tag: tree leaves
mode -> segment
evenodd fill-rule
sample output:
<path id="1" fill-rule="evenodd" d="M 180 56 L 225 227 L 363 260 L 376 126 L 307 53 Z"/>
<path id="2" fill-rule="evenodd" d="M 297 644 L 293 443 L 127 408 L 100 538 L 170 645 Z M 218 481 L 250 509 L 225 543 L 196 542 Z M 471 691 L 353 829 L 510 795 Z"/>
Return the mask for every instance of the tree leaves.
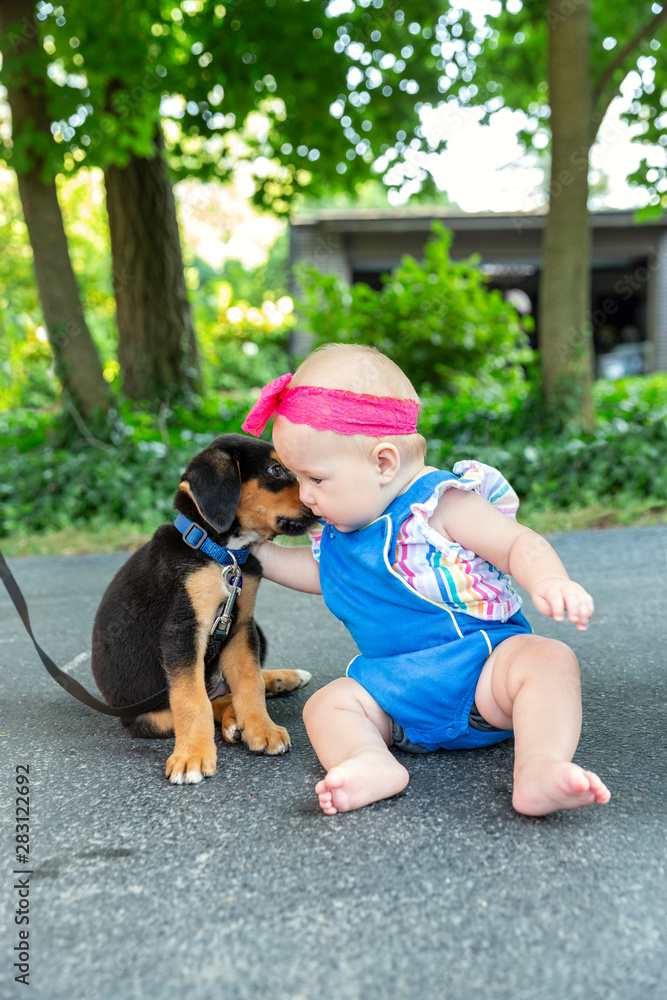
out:
<path id="1" fill-rule="evenodd" d="M 612 99 L 619 94 L 621 82 L 631 73 L 635 91 L 631 109 L 622 116 L 627 122 L 638 126 L 635 141 L 649 147 L 667 147 L 665 123 L 661 117 L 667 107 L 664 96 L 667 91 L 667 13 L 659 5 L 646 2 L 628 4 L 620 0 L 593 0 L 590 44 L 593 99 L 591 142 L 596 137 Z M 466 91 L 462 95 L 460 85 L 451 89 L 462 102 L 484 107 L 487 113 L 503 106 L 523 110 L 529 117 L 528 126 L 521 136 L 527 147 L 542 150 L 549 133 L 547 73 L 548 29 L 559 25 L 548 21 L 546 0 L 526 0 L 518 11 L 506 1 L 498 15 L 488 18 L 489 36 L 483 46 L 483 58 L 477 58 L 473 81 L 477 92 Z M 646 189 L 652 204 L 658 206 L 667 186 L 664 156 L 649 156 L 632 176 L 632 182 Z M 564 0 L 562 18 L 567 17 L 571 4 Z"/>
<path id="2" fill-rule="evenodd" d="M 66 6 L 40 5 L 42 41 L 56 85 L 51 88 L 54 133 L 65 168 L 72 171 L 79 165 L 124 165 L 130 153 L 143 156 L 157 120 L 164 119 L 173 177 L 228 178 L 235 164 L 245 159 L 259 168 L 253 171 L 257 203 L 284 215 L 298 190 L 308 187 L 310 194 L 346 189 L 378 173 L 372 166 L 387 151 L 399 159 L 405 150 L 423 148 L 417 105 L 437 98 L 442 67 L 435 41 L 444 17 L 440 0 L 411 0 L 408 14 L 389 0 L 381 4 L 360 0 L 337 13 L 335 3 L 298 0 L 237 0 L 226 5 L 203 2 L 164 6 L 156 0 L 103 0 L 98 3 L 69 0 Z M 391 184 L 398 187 L 411 177 L 417 186 L 431 182 L 423 168 L 394 165 Z"/>

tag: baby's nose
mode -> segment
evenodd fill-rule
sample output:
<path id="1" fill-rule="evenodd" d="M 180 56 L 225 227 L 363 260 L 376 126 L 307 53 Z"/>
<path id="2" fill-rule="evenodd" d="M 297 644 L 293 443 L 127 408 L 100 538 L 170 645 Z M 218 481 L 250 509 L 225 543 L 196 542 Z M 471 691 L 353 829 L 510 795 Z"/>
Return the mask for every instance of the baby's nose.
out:
<path id="1" fill-rule="evenodd" d="M 306 484 L 300 483 L 299 495 L 301 502 L 308 506 L 312 506 L 314 499 L 312 493 L 308 488 Z"/>

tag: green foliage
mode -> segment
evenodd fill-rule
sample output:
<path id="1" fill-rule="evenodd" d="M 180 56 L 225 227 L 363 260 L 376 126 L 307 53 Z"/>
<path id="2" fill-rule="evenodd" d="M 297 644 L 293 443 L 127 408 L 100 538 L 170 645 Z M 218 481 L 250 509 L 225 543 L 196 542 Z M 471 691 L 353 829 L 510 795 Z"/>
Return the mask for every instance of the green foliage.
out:
<path id="1" fill-rule="evenodd" d="M 667 467 L 663 459 L 667 451 L 667 375 L 661 373 L 612 382 L 600 381 L 594 385 L 594 401 L 597 417 L 596 430 L 562 434 L 536 420 L 537 407 L 534 397 L 519 394 L 492 408 L 479 408 L 465 412 L 448 400 L 427 399 L 423 420 L 423 429 L 429 444 L 428 461 L 448 469 L 457 461 L 472 457 L 497 467 L 511 483 L 521 498 L 542 509 L 574 509 L 597 503 L 622 504 L 624 499 L 641 500 L 652 498 L 663 505 L 667 494 Z"/>
<path id="2" fill-rule="evenodd" d="M 210 397 L 195 414 L 182 409 L 162 410 L 158 419 L 148 412 L 124 410 L 116 415 L 111 446 L 96 447 L 86 443 L 80 436 L 65 442 L 61 441 L 62 423 L 52 413 L 18 410 L 0 414 L 0 538 L 15 533 L 37 533 L 69 527 L 95 527 L 103 532 L 105 525 L 123 522 L 152 527 L 171 518 L 173 498 L 180 476 L 193 455 L 219 434 L 238 431 L 253 400 L 246 396 L 234 399 Z"/>
<path id="3" fill-rule="evenodd" d="M 175 177 L 229 178 L 240 160 L 252 161 L 257 203 L 285 215 L 295 194 L 306 189 L 314 195 L 341 189 L 353 190 L 357 183 L 385 173 L 388 184 L 399 186 L 409 179 L 415 188 L 431 183 L 426 171 L 401 163 L 400 155 L 412 142 L 424 149 L 416 103 L 438 98 L 443 65 L 437 40 L 443 7 L 439 0 L 411 0 L 409 14 L 391 0 L 360 1 L 338 14 L 327 3 L 298 0 L 233 0 L 225 5 L 197 0 L 167 6 L 155 0 L 125 0 L 122 18 L 109 0 L 91 4 L 82 0 L 69 0 L 65 6 L 43 5 L 37 14 L 40 44 L 34 53 L 40 77 L 49 70 L 48 91 L 55 138 L 30 131 L 16 143 L 5 143 L 14 167 L 27 166 L 38 145 L 46 143 L 50 170 L 75 170 L 82 162 L 89 166 L 126 165 L 131 155 L 151 156 L 157 123 L 164 120 L 170 163 Z M 475 27 L 458 11 L 458 35 L 473 37 Z M 391 154 L 382 170 L 372 167 L 389 150 Z M 12 73 L 19 71 L 20 59 L 14 59 Z M 0 76 L 7 85 L 8 69 Z"/>
<path id="4" fill-rule="evenodd" d="M 6 150 L 15 167 L 25 167 L 38 151 L 54 169 L 76 170 L 79 165 L 126 164 L 130 155 L 151 156 L 156 123 L 166 120 L 171 165 L 175 175 L 229 178 L 239 160 L 253 161 L 257 202 L 283 215 L 300 190 L 314 197 L 353 187 L 373 176 L 383 176 L 388 187 L 406 186 L 412 194 L 431 183 L 424 169 L 401 162 L 406 148 L 427 149 L 415 106 L 432 107 L 452 99 L 482 107 L 487 118 L 503 105 L 524 110 L 529 117 L 523 139 L 541 150 L 548 131 L 547 34 L 568 11 L 554 17 L 545 0 L 497 4 L 485 22 L 464 9 L 434 0 L 410 0 L 409 12 L 392 0 L 359 0 L 342 13 L 331 15 L 328 4 L 295 0 L 235 0 L 226 4 L 189 0 L 187 4 L 163 5 L 157 0 L 125 0 L 121 19 L 109 0 L 93 4 L 71 0 L 63 8 L 44 5 L 39 14 L 40 47 L 26 56 L 47 83 L 56 141 L 34 132 Z M 591 6 L 591 66 L 599 123 L 624 77 L 637 66 L 636 95 L 626 119 L 640 125 L 638 143 L 662 143 L 661 97 L 667 83 L 664 12 L 657 5 L 594 1 Z M 651 158 L 643 163 L 635 178 L 659 206 L 664 169 Z M 16 52 L 12 73 L 21 73 L 21 24 L 7 42 Z"/>
<path id="5" fill-rule="evenodd" d="M 365 209 L 387 209 L 389 205 L 386 186 L 377 178 L 357 183 L 354 190 L 344 189 L 327 191 L 323 194 L 311 196 L 308 188 L 299 196 L 294 208 L 301 214 L 309 214 L 331 209 L 345 209 L 351 213 Z M 455 208 L 454 204 L 449 198 L 446 192 L 439 190 L 435 192 L 416 192 L 411 199 L 412 204 L 418 203 L 423 206 L 432 205 L 442 212 L 445 208 Z"/>
<path id="6" fill-rule="evenodd" d="M 43 316 L 35 285 L 31 249 L 15 182 L 9 173 L 4 173 L 0 190 L 0 243 L 4 250 L 0 257 L 0 410 L 24 406 L 31 407 L 50 405 L 56 400 L 60 387 L 54 371 L 52 350 L 46 338 Z M 57 187 L 72 263 L 89 325 L 101 357 L 105 378 L 112 384 L 117 376 L 115 306 L 111 281 L 112 272 L 108 224 L 104 203 L 102 171 L 82 169 L 72 178 L 58 177 Z"/>
<path id="7" fill-rule="evenodd" d="M 472 390 L 497 396 L 511 387 L 518 388 L 525 381 L 522 367 L 533 359 L 519 316 L 498 290 L 489 290 L 477 257 L 454 263 L 448 254 L 452 235 L 439 224 L 434 225 L 434 238 L 426 244 L 424 264 L 406 255 L 379 292 L 362 283 L 350 287 L 334 276 L 321 275 L 315 268 L 302 268 L 299 278 L 303 294 L 298 304 L 319 344 L 335 341 L 372 345 L 396 361 L 418 389 L 464 394 Z"/>
<path id="8" fill-rule="evenodd" d="M 48 342 L 34 277 L 32 254 L 15 181 L 7 171 L 2 173 L 0 191 L 0 241 L 3 251 L 0 255 L 0 409 L 49 405 L 54 402 L 59 388 L 53 369 L 53 356 Z M 59 177 L 57 186 L 72 262 L 91 329 L 101 356 L 106 378 L 112 382 L 118 370 L 116 361 L 115 304 L 112 291 L 108 225 L 104 207 L 102 176 L 100 171 L 81 170 L 76 176 L 67 180 Z"/>
<path id="9" fill-rule="evenodd" d="M 288 274 L 288 240 L 284 232 L 270 249 L 265 264 L 247 270 L 239 260 L 228 259 L 219 275 L 198 263 L 199 281 L 192 292 L 194 318 L 203 365 L 203 372 L 206 390 L 236 393 L 262 386 L 287 370 L 289 366 L 287 343 L 290 328 L 293 324 L 293 302 L 287 294 Z"/>
<path id="10" fill-rule="evenodd" d="M 163 410 L 158 418 L 147 412 L 123 409 L 115 418 L 112 446 L 100 448 L 86 444 L 80 436 L 59 443 L 62 427 L 54 413 L 20 410 L 0 414 L 0 538 L 71 528 L 104 530 L 123 522 L 150 530 L 172 517 L 172 501 L 178 480 L 191 457 L 219 433 L 237 432 L 255 397 L 248 393 L 231 396 L 210 395 L 196 412 L 181 409 Z M 507 392 L 502 400 L 477 406 L 462 397 L 425 395 L 421 427 L 429 443 L 428 462 L 449 469 L 458 460 L 473 457 L 499 468 L 533 510 L 558 511 L 605 503 L 619 509 L 655 498 L 656 505 L 664 505 L 667 492 L 667 403 L 667 375 L 663 374 L 596 384 L 594 393 L 599 425 L 594 433 L 563 436 L 535 422 L 535 399 L 524 391 Z"/>
<path id="11" fill-rule="evenodd" d="M 291 300 L 286 299 L 288 276 L 288 241 L 284 233 L 270 249 L 266 264 L 247 271 L 239 261 L 229 260 L 220 274 L 202 261 L 187 269 L 193 313 L 203 362 L 203 375 L 207 391 L 243 391 L 271 380 L 288 369 L 287 338 L 292 321 Z M 0 189 L 0 242 L 4 251 L 0 256 L 0 411 L 54 405 L 61 389 L 54 371 L 53 360 L 34 283 L 32 256 L 15 180 L 5 172 Z M 107 217 L 105 211 L 102 171 L 81 169 L 74 177 L 58 179 L 58 191 L 74 269 L 90 327 L 102 361 L 105 379 L 113 386 L 118 386 L 117 335 L 111 277 L 112 267 Z M 243 314 L 240 322 L 231 322 L 226 315 L 232 307 Z"/>
<path id="12" fill-rule="evenodd" d="M 232 302 L 246 301 L 250 306 L 261 307 L 269 294 L 274 300 L 289 294 L 289 232 L 286 226 L 269 249 L 265 263 L 253 268 L 246 268 L 241 261 L 231 258 L 226 260 L 218 277 L 230 286 Z"/>
<path id="13" fill-rule="evenodd" d="M 205 363 L 203 367 L 206 386 L 209 391 L 243 392 L 253 387 L 260 387 L 289 369 L 287 339 L 291 317 L 282 314 L 272 298 L 266 298 L 261 309 L 250 305 L 245 302 L 232 300 L 230 287 L 224 282 L 209 283 L 206 309 L 211 315 L 213 303 L 217 301 L 217 315 L 207 322 L 203 317 L 204 309 L 198 307 L 197 312 L 200 349 Z"/>
<path id="14" fill-rule="evenodd" d="M 48 405 L 54 400 L 53 384 L 48 372 L 51 361 L 50 348 L 39 338 L 44 335 L 39 329 L 41 314 L 38 303 L 32 267 L 32 256 L 17 190 L 14 184 L 7 183 L 3 186 L 0 198 L 0 241 L 3 251 L 0 255 L 0 409 L 23 405 L 34 406 Z M 6 182 L 11 176 L 5 172 L 2 179 Z"/>
<path id="15" fill-rule="evenodd" d="M 625 4 L 608 0 L 594 0 L 591 4 L 590 51 L 593 116 L 591 127 L 592 139 L 601 127 L 610 104 L 624 79 L 633 71 L 635 89 L 633 102 L 621 118 L 636 127 L 634 140 L 650 151 L 630 178 L 631 183 L 646 190 L 654 216 L 667 207 L 665 192 L 667 170 L 660 157 L 655 157 L 655 148 L 667 145 L 663 118 L 665 108 L 663 96 L 667 88 L 667 15 L 663 5 L 645 3 Z M 503 106 L 524 111 L 528 117 L 526 128 L 519 134 L 525 145 L 539 155 L 550 135 L 547 72 L 548 36 L 569 13 L 567 3 L 560 5 L 560 13 L 549 12 L 547 0 L 531 0 L 520 5 L 504 0 L 472 41 L 468 41 L 457 57 L 458 68 L 447 86 L 447 96 L 484 109 L 484 121 Z"/>

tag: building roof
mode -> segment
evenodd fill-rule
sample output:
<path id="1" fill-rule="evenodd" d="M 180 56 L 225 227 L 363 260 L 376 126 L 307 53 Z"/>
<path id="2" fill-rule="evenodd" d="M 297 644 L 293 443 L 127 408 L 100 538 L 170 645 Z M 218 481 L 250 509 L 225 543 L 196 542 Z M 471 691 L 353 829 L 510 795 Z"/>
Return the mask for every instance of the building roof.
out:
<path id="1" fill-rule="evenodd" d="M 371 208 L 356 209 L 342 209 L 334 208 L 296 214 L 290 220 L 292 227 L 320 225 L 330 231 L 352 232 L 365 230 L 384 231 L 414 231 L 429 230 L 433 222 L 440 221 L 448 228 L 458 231 L 482 229 L 486 231 L 493 230 L 532 228 L 543 229 L 548 212 L 546 205 L 529 212 L 503 213 L 486 212 L 474 213 L 464 213 L 450 207 L 439 208 L 431 205 L 418 205 L 397 209 Z M 624 210 L 607 210 L 590 213 L 591 227 L 596 228 L 622 228 L 643 229 L 647 227 L 667 228 L 667 215 L 641 223 L 636 222 L 635 212 Z"/>

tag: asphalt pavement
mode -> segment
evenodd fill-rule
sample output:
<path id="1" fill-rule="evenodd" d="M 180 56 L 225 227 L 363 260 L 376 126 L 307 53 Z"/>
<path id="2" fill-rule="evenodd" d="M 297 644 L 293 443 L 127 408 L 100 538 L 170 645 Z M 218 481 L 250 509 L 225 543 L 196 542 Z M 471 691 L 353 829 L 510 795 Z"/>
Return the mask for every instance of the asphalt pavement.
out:
<path id="1" fill-rule="evenodd" d="M 534 819 L 516 815 L 511 806 L 512 745 L 418 756 L 400 755 L 412 778 L 403 794 L 350 814 L 322 815 L 312 788 L 322 774 L 300 717 L 309 689 L 269 702 L 270 714 L 291 731 L 292 751 L 282 758 L 261 757 L 219 741 L 218 772 L 197 786 L 170 786 L 163 773 L 172 742 L 134 740 L 120 724 L 77 703 L 45 673 L 4 590 L 0 594 L 0 714 L 2 850 L 0 997 L 57 1000 L 362 1000 L 462 1000 L 477 996 L 499 1000 L 661 1000 L 667 998 L 666 886 L 665 664 L 667 657 L 667 526 L 579 533 L 551 539 L 573 576 L 596 596 L 596 617 L 586 634 L 540 617 L 527 600 L 525 609 L 535 630 L 570 642 L 579 657 L 583 674 L 584 726 L 576 761 L 599 772 L 613 793 L 610 805 Z M 28 601 L 36 636 L 52 658 L 91 690 L 90 636 L 95 610 L 106 585 L 127 555 L 121 554 L 9 560 Z M 256 614 L 270 641 L 268 667 L 289 666 L 312 671 L 311 690 L 342 674 L 356 650 L 348 634 L 317 598 L 262 583 Z M 25 823 L 25 788 L 29 790 L 28 860 L 17 860 L 17 822 Z M 26 965 L 29 989 L 15 979 Z"/>

